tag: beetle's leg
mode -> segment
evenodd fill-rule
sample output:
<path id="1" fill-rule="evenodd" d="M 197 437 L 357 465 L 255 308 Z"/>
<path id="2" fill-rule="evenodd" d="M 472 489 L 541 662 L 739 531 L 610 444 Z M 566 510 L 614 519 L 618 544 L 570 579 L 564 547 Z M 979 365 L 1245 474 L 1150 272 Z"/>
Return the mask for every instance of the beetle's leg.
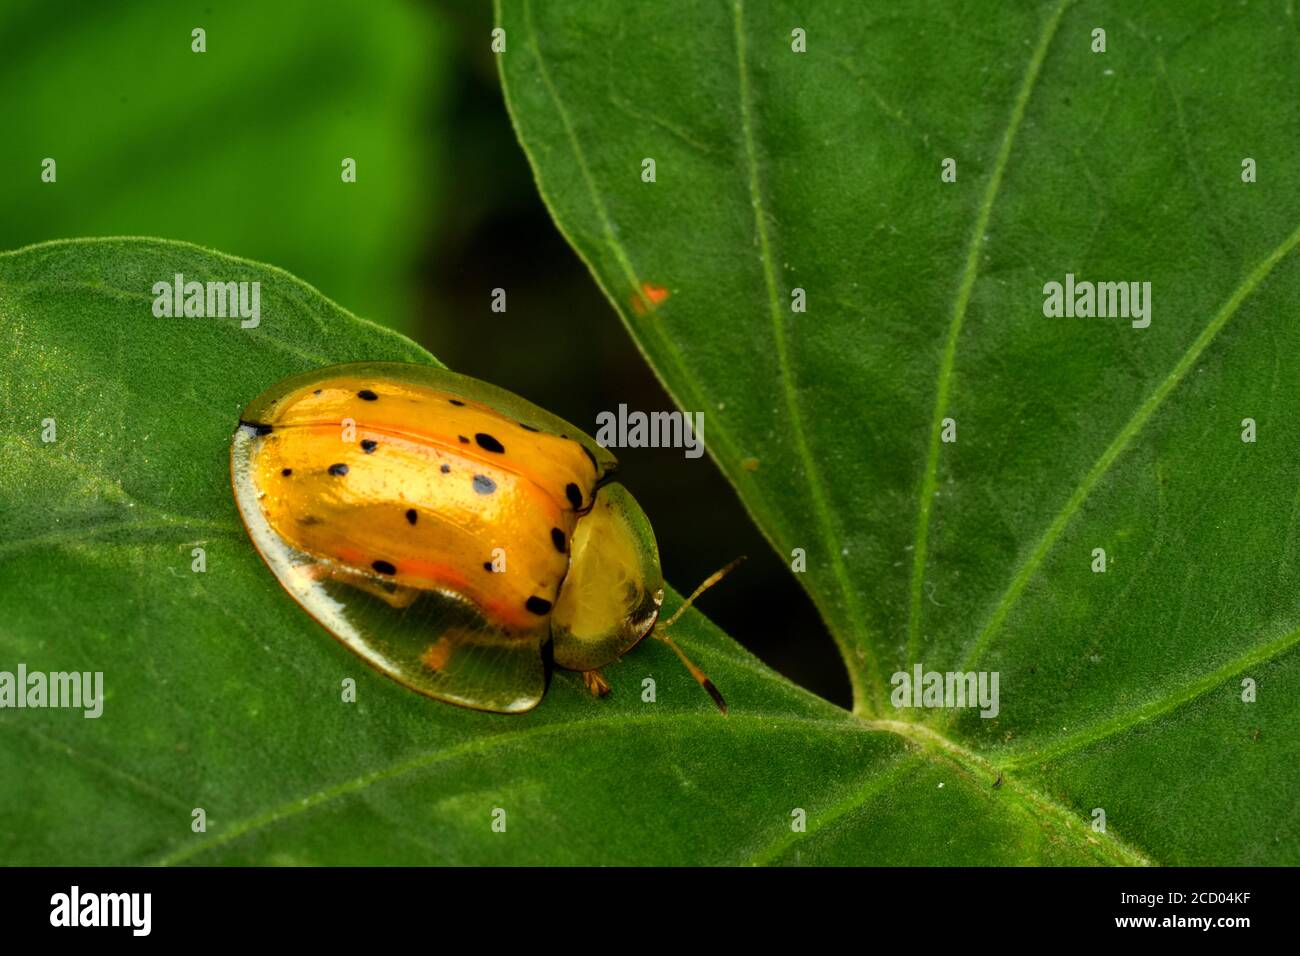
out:
<path id="1" fill-rule="evenodd" d="M 394 608 L 401 609 L 408 607 L 422 594 L 419 589 L 400 586 L 388 586 L 363 577 L 346 579 L 348 583 L 378 597 Z"/>
<path id="2" fill-rule="evenodd" d="M 421 656 L 421 662 L 429 669 L 435 671 L 441 670 L 450 658 L 453 648 L 452 642 L 443 637 L 438 637 L 425 651 Z"/>
<path id="3" fill-rule="evenodd" d="M 592 670 L 582 671 L 582 676 L 587 689 L 595 696 L 602 697 L 606 695 L 610 692 L 610 685 L 597 668 Z"/>
<path id="4" fill-rule="evenodd" d="M 298 569 L 299 573 L 313 580 L 331 579 L 359 589 L 381 599 L 394 608 L 401 609 L 409 606 L 421 595 L 419 589 L 400 586 L 377 581 L 371 577 L 321 563 L 304 566 Z"/>

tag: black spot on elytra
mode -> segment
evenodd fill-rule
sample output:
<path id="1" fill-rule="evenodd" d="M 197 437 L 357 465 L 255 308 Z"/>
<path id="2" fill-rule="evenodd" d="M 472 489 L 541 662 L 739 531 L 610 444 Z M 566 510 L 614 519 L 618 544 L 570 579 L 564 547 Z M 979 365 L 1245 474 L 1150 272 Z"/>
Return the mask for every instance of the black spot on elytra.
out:
<path id="1" fill-rule="evenodd" d="M 282 475 L 286 477 L 291 476 L 293 472 L 291 468 L 282 468 Z"/>
<path id="2" fill-rule="evenodd" d="M 566 537 L 563 531 L 558 528 L 551 528 L 551 538 L 556 550 L 563 554 L 566 553 Z"/>
<path id="3" fill-rule="evenodd" d="M 519 426 L 527 431 L 532 432 L 539 432 L 540 429 L 526 423 L 522 422 L 518 422 Z"/>
<path id="4" fill-rule="evenodd" d="M 469 444 L 469 440 L 466 436 L 458 435 L 458 441 L 464 444 Z"/>
<path id="5" fill-rule="evenodd" d="M 485 433 L 476 433 L 475 438 L 478 445 L 485 450 L 495 453 L 502 453 L 505 451 L 504 447 L 496 438 L 489 434 Z"/>
<path id="6" fill-rule="evenodd" d="M 483 562 L 483 568 L 489 572 L 493 572 L 494 568 L 492 562 Z"/>
<path id="7" fill-rule="evenodd" d="M 405 517 L 409 524 L 414 525 L 417 523 L 418 515 L 415 509 L 408 509 L 405 513 Z"/>
<path id="8" fill-rule="evenodd" d="M 445 463 L 440 466 L 440 470 L 442 474 L 449 474 L 451 470 L 450 465 Z"/>
<path id="9" fill-rule="evenodd" d="M 530 596 L 525 603 L 526 610 L 538 615 L 545 615 L 550 612 L 552 606 L 551 602 L 542 598 L 535 596 Z"/>
<path id="10" fill-rule="evenodd" d="M 463 407 L 466 403 L 457 399 L 450 399 L 449 401 L 451 405 L 459 407 Z"/>
<path id="11" fill-rule="evenodd" d="M 373 440 L 365 439 L 360 442 L 360 444 L 364 452 L 368 454 L 373 453 L 377 446 L 377 442 Z"/>
<path id="12" fill-rule="evenodd" d="M 475 491 L 480 494 L 485 495 L 492 494 L 497 488 L 496 482 L 492 479 L 483 475 L 474 475 L 472 482 Z"/>
<path id="13" fill-rule="evenodd" d="M 336 476 L 343 476 L 347 474 L 349 470 L 348 465 L 341 463 L 336 463 L 329 466 L 328 470 L 329 474 Z"/>
<path id="14" fill-rule="evenodd" d="M 378 397 L 374 391 L 368 389 L 364 389 L 357 392 L 358 397 L 366 401 L 376 401 Z"/>
<path id="15" fill-rule="evenodd" d="M 397 572 L 394 565 L 387 561 L 383 560 L 377 560 L 371 563 L 374 570 L 382 574 L 393 575 Z"/>
<path id="16" fill-rule="evenodd" d="M 573 483 L 568 483 L 565 489 L 565 493 L 568 500 L 571 505 L 575 510 L 580 509 L 583 503 L 583 499 L 581 491 L 577 485 Z"/>
<path id="17" fill-rule="evenodd" d="M 312 393 L 315 395 L 321 395 L 322 393 L 322 389 L 317 389 Z"/>

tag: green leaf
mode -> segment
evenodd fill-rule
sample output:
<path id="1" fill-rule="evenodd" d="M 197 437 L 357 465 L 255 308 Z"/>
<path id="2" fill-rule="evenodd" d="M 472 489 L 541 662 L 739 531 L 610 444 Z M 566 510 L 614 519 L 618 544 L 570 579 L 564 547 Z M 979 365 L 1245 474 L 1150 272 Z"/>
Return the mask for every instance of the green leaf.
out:
<path id="1" fill-rule="evenodd" d="M 1300 380 L 1300 260 L 1298 35 L 1291 5 L 1062 3 L 918 2 L 905 5 L 752 3 L 567 4 L 498 0 L 509 48 L 499 59 L 510 110 L 547 204 L 677 401 L 705 414 L 709 449 L 779 553 L 807 552 L 802 580 L 835 635 L 852 679 L 858 725 L 905 740 L 913 762 L 857 769 L 845 790 L 829 766 L 817 773 L 825 800 L 784 782 L 788 803 L 809 805 L 811 836 L 789 837 L 764 858 L 864 862 L 1053 862 L 1085 856 L 1117 862 L 1244 864 L 1300 863 L 1300 605 L 1295 383 Z M 997 671 L 1001 713 L 893 707 L 890 679 L 919 665 L 930 671 Z M 1044 284 L 1077 279 L 1151 283 L 1151 326 L 1119 318 L 1047 318 Z M 956 182 L 941 181 L 944 159 L 956 159 Z M 1244 159 L 1257 163 L 1258 182 L 1243 182 Z M 806 53 L 791 49 L 794 29 L 806 31 Z M 1245 418 L 1257 423 L 1257 442 L 1242 441 Z M 1243 701 L 1245 678 L 1257 683 L 1258 701 Z M 1106 30 L 1106 52 L 1093 52 L 1095 28 Z M 806 294 L 806 312 L 791 310 L 796 289 Z"/>
<path id="2" fill-rule="evenodd" d="M 591 698 L 576 673 L 556 672 L 541 707 L 521 717 L 476 713 L 425 699 L 376 674 L 313 623 L 279 587 L 248 541 L 235 510 L 228 474 L 229 443 L 243 406 L 272 381 L 329 363 L 361 359 L 435 362 L 432 357 L 396 334 L 356 318 L 282 271 L 187 245 L 154 240 L 90 240 L 43 244 L 0 258 L 0 672 L 102 671 L 105 699 L 98 719 L 70 709 L 0 709 L 0 859 L 11 864 L 203 863 L 721 863 L 774 859 L 791 852 L 791 810 L 804 807 L 824 858 L 854 858 L 866 838 L 900 861 L 924 861 L 927 851 L 895 837 L 909 826 L 906 801 L 935 802 L 935 840 L 987 813 L 992 791 L 953 765 L 920 766 L 901 738 L 874 730 L 773 674 L 692 611 L 674 633 L 728 696 L 732 716 L 721 716 L 665 646 L 650 640 L 606 672 L 614 690 L 604 701 Z M 152 285 L 179 272 L 191 281 L 260 281 L 261 323 L 245 330 L 236 319 L 154 317 Z M 1000 825 L 976 836 L 971 860 L 1014 858 L 1017 835 Z M 906 775 L 912 787 L 886 793 L 881 782 Z M 342 681 L 357 681 L 357 703 L 342 702 Z M 494 808 L 506 810 L 506 833 L 492 832 Z M 190 829 L 196 807 L 206 812 L 206 833 Z M 642 702 L 644 679 L 655 679 L 656 701 Z M 194 571 L 194 548 L 204 549 L 206 571 Z"/>
<path id="3" fill-rule="evenodd" d="M 413 5 L 388 2 L 359 6 L 297 0 L 216 4 L 203 0 L 90 4 L 56 21 L 42 0 L 8 0 L 0 10 L 0 99 L 6 102 L 4 148 L 0 153 L 0 249 L 74 235 L 151 235 L 233 250 L 289 268 L 362 313 L 403 328 L 416 311 L 409 298 L 409 274 L 435 218 L 432 207 L 441 175 L 440 144 L 426 124 L 440 121 L 448 58 L 441 17 Z M 356 182 L 342 182 L 343 158 L 357 160 Z M 193 52 L 192 29 L 206 30 L 206 53 Z M 55 182 L 43 181 L 45 159 L 54 159 Z"/>

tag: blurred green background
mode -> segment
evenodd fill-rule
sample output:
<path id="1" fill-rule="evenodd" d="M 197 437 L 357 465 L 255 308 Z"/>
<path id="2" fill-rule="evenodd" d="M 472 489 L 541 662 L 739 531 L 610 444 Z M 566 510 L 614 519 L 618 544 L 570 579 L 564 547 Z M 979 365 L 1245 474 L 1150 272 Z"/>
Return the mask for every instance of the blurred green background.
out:
<path id="1" fill-rule="evenodd" d="M 80 236 L 143 235 L 186 240 L 285 268 L 357 314 L 405 332 L 454 369 L 508 388 L 593 432 L 595 416 L 620 404 L 649 411 L 674 407 L 593 280 L 551 222 L 505 112 L 489 38 L 493 16 L 488 0 L 345 2 L 341 0 L 246 0 L 242 2 L 6 0 L 0 5 L 0 99 L 6 106 L 0 155 L 0 249 Z M 678 449 L 622 449 L 622 477 L 654 522 L 667 578 L 684 592 L 736 555 L 749 554 L 750 562 L 702 601 L 702 608 L 730 634 L 786 676 L 843 706 L 851 702 L 844 666 L 810 602 L 759 532 L 709 457 L 688 461 Z M 508 293 L 507 313 L 490 312 L 490 293 L 499 286 Z M 357 181 L 345 184 L 340 176 L 343 157 L 356 159 Z M 42 161 L 56 160 L 57 182 L 41 182 Z M 192 52 L 192 29 L 205 29 L 206 53 Z"/>

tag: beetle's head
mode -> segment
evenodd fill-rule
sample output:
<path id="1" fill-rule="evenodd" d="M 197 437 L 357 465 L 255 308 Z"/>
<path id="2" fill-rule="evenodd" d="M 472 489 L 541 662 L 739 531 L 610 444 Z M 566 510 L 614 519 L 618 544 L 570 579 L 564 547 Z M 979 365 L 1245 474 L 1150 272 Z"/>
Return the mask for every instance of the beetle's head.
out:
<path id="1" fill-rule="evenodd" d="M 706 580 L 668 620 L 656 626 L 665 592 L 658 550 L 652 527 L 639 505 L 621 484 L 613 483 L 599 487 L 591 509 L 578 520 L 570 540 L 570 563 L 551 617 L 554 659 L 561 668 L 585 671 L 593 670 L 618 659 L 651 632 L 672 648 L 698 682 L 702 684 L 725 714 L 727 705 L 707 677 L 693 664 L 665 632 L 697 597 L 744 559 L 738 559 Z"/>
<path id="2" fill-rule="evenodd" d="M 640 506 L 621 484 L 613 483 L 599 487 L 591 508 L 579 518 L 569 540 L 569 566 L 551 616 L 555 663 L 568 669 L 592 670 L 618 659 L 653 629 L 664 595 L 664 585 L 654 533 Z"/>

